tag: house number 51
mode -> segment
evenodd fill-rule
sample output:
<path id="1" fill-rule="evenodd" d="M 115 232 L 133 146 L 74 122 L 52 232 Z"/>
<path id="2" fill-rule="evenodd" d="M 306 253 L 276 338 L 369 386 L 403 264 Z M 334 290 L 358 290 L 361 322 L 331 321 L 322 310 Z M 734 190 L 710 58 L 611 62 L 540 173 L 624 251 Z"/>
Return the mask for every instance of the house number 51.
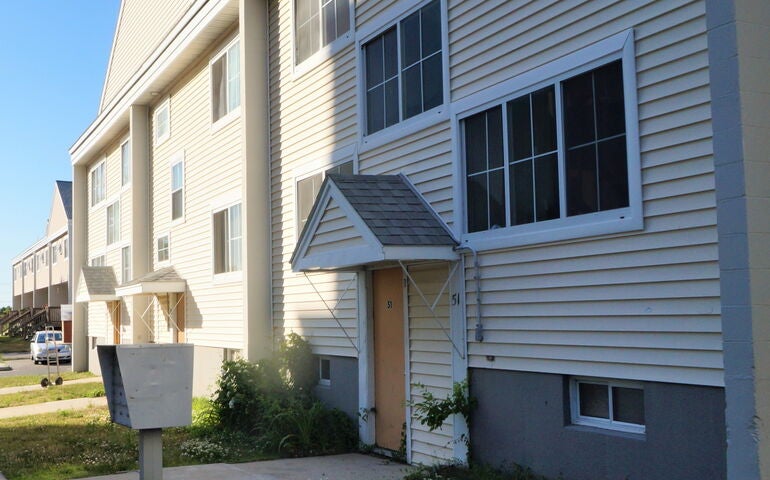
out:
<path id="1" fill-rule="evenodd" d="M 391 309 L 393 308 L 393 304 L 392 300 L 386 300 L 386 309 Z"/>

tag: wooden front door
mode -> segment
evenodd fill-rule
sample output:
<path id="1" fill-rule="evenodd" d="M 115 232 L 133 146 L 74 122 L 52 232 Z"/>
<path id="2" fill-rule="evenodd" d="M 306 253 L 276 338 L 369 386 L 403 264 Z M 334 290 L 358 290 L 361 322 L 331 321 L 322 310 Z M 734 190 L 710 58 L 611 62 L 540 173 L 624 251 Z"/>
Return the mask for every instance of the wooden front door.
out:
<path id="1" fill-rule="evenodd" d="M 405 420 L 405 376 L 403 278 L 400 267 L 391 269 L 374 271 L 372 277 L 374 357 L 375 423 L 375 441 L 377 446 L 395 451 L 400 449 L 402 431 Z"/>
<path id="2" fill-rule="evenodd" d="M 121 325 L 121 308 L 122 306 L 120 301 L 109 302 L 108 306 L 112 318 L 113 336 L 113 344 L 117 345 L 121 343 L 121 337 L 120 333 Z"/>

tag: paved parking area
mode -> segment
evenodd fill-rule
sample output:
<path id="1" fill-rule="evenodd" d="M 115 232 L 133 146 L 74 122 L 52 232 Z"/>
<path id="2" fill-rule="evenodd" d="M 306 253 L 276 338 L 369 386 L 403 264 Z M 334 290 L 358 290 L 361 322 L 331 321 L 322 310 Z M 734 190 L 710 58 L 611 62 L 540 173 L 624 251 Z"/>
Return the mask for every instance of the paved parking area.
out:
<path id="1" fill-rule="evenodd" d="M 3 353 L 4 362 L 11 367 L 11 370 L 4 371 L 0 371 L 0 377 L 4 377 L 24 375 L 35 375 L 46 376 L 48 370 L 46 364 L 36 365 L 30 358 L 29 353 L 26 352 L 22 353 Z M 67 363 L 59 366 L 61 372 L 72 371 L 71 364 Z M 56 367 L 51 364 L 51 370 L 52 374 L 56 372 Z"/>

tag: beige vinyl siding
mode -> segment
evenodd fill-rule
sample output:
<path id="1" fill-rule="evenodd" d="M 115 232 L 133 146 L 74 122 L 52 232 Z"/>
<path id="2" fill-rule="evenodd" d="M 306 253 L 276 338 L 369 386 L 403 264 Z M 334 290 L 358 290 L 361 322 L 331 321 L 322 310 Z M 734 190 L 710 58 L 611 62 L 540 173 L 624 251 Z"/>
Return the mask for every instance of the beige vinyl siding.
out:
<path id="1" fill-rule="evenodd" d="M 92 337 L 96 337 L 106 339 L 107 342 L 111 344 L 113 339 L 111 318 L 110 317 L 106 302 L 103 302 L 89 302 L 87 308 L 88 313 L 87 336 Z"/>
<path id="2" fill-rule="evenodd" d="M 452 346 L 442 327 L 448 332 L 450 328 L 449 313 L 449 293 L 446 289 L 438 301 L 434 310 L 436 318 L 419 294 L 413 283 L 409 282 L 408 288 L 409 368 L 411 390 L 409 397 L 412 402 L 420 402 L 423 398 L 419 393 L 423 390 L 416 385 L 421 384 L 437 398 L 446 398 L 452 391 Z M 432 464 L 437 461 L 450 460 L 453 456 L 453 424 L 451 418 L 439 429 L 431 433 L 427 426 L 421 425 L 417 419 L 411 420 L 411 441 L 412 463 Z M 411 266 L 409 272 L 417 286 L 431 304 L 435 301 L 449 273 L 448 262 L 439 265 Z"/>
<path id="3" fill-rule="evenodd" d="M 100 110 L 110 103 L 156 49 L 193 4 L 195 0 L 167 0 L 160 2 L 153 0 L 124 0 L 122 4 L 106 79 Z"/>
<path id="4" fill-rule="evenodd" d="M 61 253 L 57 253 L 57 263 L 51 263 L 51 272 L 52 284 L 56 285 L 57 284 L 67 282 L 69 281 L 69 256 L 64 259 L 64 244 L 68 243 L 69 241 L 68 234 L 55 239 L 52 243 L 52 249 L 61 246 Z M 69 246 L 67 246 L 68 252 L 69 254 Z M 70 285 L 70 289 L 74 286 Z"/>
<path id="5" fill-rule="evenodd" d="M 310 278 L 331 309 L 342 298 L 334 314 L 345 329 L 341 328 L 307 279 L 301 274 L 292 273 L 289 262 L 298 237 L 294 195 L 296 176 L 328 169 L 332 164 L 332 152 L 356 142 L 357 128 L 356 60 L 352 42 L 337 53 L 303 74 L 295 74 L 293 68 L 293 24 L 291 16 L 291 2 L 279 2 L 269 1 L 269 16 L 271 176 L 273 267 L 273 317 L 277 336 L 293 331 L 309 339 L 318 354 L 356 356 L 357 352 L 345 332 L 357 343 L 357 298 L 355 281 L 351 286 L 352 274 L 310 274 Z"/>
<path id="6" fill-rule="evenodd" d="M 186 340 L 197 345 L 237 349 L 243 348 L 244 320 L 242 283 L 240 279 L 224 283 L 217 280 L 213 274 L 213 226 L 212 213 L 215 208 L 228 206 L 233 203 L 220 204 L 225 198 L 239 203 L 242 186 L 242 160 L 241 124 L 239 117 L 225 125 L 212 129 L 209 70 L 209 59 L 233 37 L 229 36 L 218 43 L 171 88 L 169 93 L 170 137 L 164 142 L 152 148 L 152 225 L 150 234 L 152 241 L 153 269 L 161 268 L 157 263 L 157 236 L 169 234 L 170 263 L 187 283 L 188 293 L 186 313 Z M 181 220 L 171 221 L 171 165 L 180 152 L 184 152 L 184 215 Z M 170 341 L 170 331 L 156 301 L 153 309 L 156 334 L 160 340 Z"/>
<path id="7" fill-rule="evenodd" d="M 37 261 L 35 268 L 35 289 L 37 290 L 47 288 L 49 284 L 49 262 L 44 262 L 43 258 L 48 249 L 46 244 L 45 246 L 35 252 L 35 257 Z"/>
<path id="8" fill-rule="evenodd" d="M 355 12 L 356 16 L 356 24 L 359 26 L 364 25 L 383 12 L 397 3 L 397 0 L 360 0 L 356 2 Z"/>
<path id="9" fill-rule="evenodd" d="M 334 199 L 330 199 L 325 208 L 325 212 L 319 223 L 314 233 L 312 242 L 309 244 L 307 255 L 314 255 L 324 253 L 330 251 L 367 245 L 361 235 L 353 225 Z"/>
<path id="10" fill-rule="evenodd" d="M 22 294 L 23 278 L 22 271 L 22 267 L 23 261 L 12 266 L 12 276 L 13 274 L 13 269 L 18 266 L 18 274 L 13 283 L 13 295 L 18 296 Z M 10 278 L 14 278 L 13 276 Z"/>
<path id="11" fill-rule="evenodd" d="M 469 366 L 711 385 L 723 385 L 719 280 L 705 16 L 704 2 L 671 2 L 569 1 L 528 3 L 493 1 L 471 5 L 466 2 L 450 2 L 452 99 L 461 98 L 632 27 L 635 36 L 643 194 L 644 231 L 609 237 L 485 252 L 480 255 L 484 342 L 478 343 L 470 330 Z M 475 321 L 473 270 L 466 270 L 469 330 Z"/>
<path id="12" fill-rule="evenodd" d="M 68 226 L 68 221 L 62 200 L 57 189 L 55 187 L 52 203 L 51 212 L 47 227 L 47 235 L 52 235 Z"/>

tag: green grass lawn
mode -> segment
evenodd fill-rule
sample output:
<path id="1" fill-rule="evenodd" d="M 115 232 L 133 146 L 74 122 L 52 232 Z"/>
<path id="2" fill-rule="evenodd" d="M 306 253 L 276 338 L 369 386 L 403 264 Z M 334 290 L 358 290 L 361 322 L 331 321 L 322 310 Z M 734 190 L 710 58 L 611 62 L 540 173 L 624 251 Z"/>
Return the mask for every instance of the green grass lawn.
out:
<path id="1" fill-rule="evenodd" d="M 51 386 L 47 388 L 40 387 L 40 390 L 29 391 L 0 395 L 0 408 L 35 404 L 63 400 L 79 398 L 94 398 L 104 396 L 104 388 L 100 382 L 90 383 L 55 386 Z"/>
<path id="2" fill-rule="evenodd" d="M 107 409 L 103 407 L 0 420 L 0 468 L 8 480 L 60 480 L 108 474 L 138 469 L 138 438 L 137 431 L 110 423 Z M 195 420 L 198 425 L 187 428 L 170 428 L 163 431 L 164 467 L 219 462 L 238 462 L 259 460 L 270 458 L 259 454 L 253 439 L 221 432 L 214 428 L 200 425 L 200 420 Z M 199 407 L 203 402 L 196 399 L 196 403 Z"/>
<path id="3" fill-rule="evenodd" d="M 28 341 L 22 338 L 4 336 L 0 336 L 0 354 L 4 353 L 19 352 L 28 352 L 30 348 Z"/>
<path id="4" fill-rule="evenodd" d="M 31 385 L 39 385 L 41 380 L 46 375 L 27 375 L 23 376 L 12 376 L 0 378 L 0 388 Z M 65 382 L 76 379 L 94 377 L 95 375 L 89 372 L 73 372 L 67 371 L 65 372 L 61 372 L 61 376 Z M 55 378 L 55 366 L 52 366 L 52 374 Z M 69 369 L 69 366 L 64 367 Z"/>

